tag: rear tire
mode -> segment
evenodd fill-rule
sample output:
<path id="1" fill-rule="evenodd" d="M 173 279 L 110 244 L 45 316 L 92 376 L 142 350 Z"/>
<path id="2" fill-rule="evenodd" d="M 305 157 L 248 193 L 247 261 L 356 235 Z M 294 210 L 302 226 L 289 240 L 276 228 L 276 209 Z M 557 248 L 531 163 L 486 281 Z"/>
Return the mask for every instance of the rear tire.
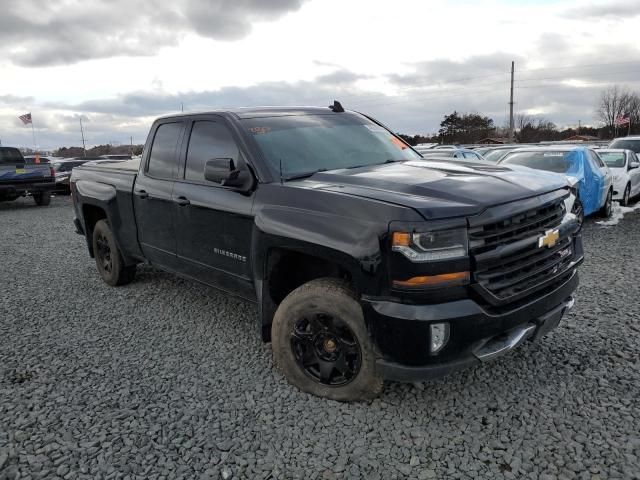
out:
<path id="1" fill-rule="evenodd" d="M 362 309 L 354 293 L 345 282 L 331 278 L 321 278 L 306 283 L 289 294 L 278 307 L 272 325 L 272 342 L 274 362 L 290 383 L 302 390 L 317 396 L 340 401 L 354 401 L 374 398 L 383 390 L 383 379 L 376 365 L 377 355 L 365 325 Z"/>
<path id="2" fill-rule="evenodd" d="M 92 241 L 94 255 L 98 271 L 104 282 L 112 286 L 117 286 L 124 285 L 131 282 L 135 278 L 136 265 L 130 266 L 125 265 L 122 255 L 116 244 L 115 239 L 108 223 L 106 220 L 99 220 L 94 227 Z"/>
<path id="3" fill-rule="evenodd" d="M 612 212 L 612 190 L 610 189 L 607 194 L 607 199 L 606 197 L 605 203 L 599 212 L 599 216 L 606 218 L 610 217 Z"/>
<path id="4" fill-rule="evenodd" d="M 47 206 L 50 204 L 51 198 L 51 192 L 47 191 L 45 192 L 38 192 L 33 194 L 33 198 L 37 206 Z"/>
<path id="5" fill-rule="evenodd" d="M 631 185 L 629 184 L 627 184 L 624 191 L 623 196 L 621 203 L 622 206 L 627 206 L 629 203 L 630 197 Z"/>

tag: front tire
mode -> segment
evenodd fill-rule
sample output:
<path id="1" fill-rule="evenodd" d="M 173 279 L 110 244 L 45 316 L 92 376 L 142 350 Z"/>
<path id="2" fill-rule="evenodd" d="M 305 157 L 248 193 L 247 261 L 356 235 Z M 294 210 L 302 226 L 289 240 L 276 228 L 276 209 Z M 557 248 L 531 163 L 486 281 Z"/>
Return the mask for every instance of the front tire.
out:
<path id="1" fill-rule="evenodd" d="M 623 197 L 621 203 L 622 206 L 626 206 L 629 204 L 631 188 L 631 185 L 628 183 L 625 188 L 623 195 Z"/>
<path id="2" fill-rule="evenodd" d="M 572 212 L 576 217 L 576 219 L 578 223 L 579 228 L 578 230 L 579 232 L 582 228 L 584 223 L 584 210 L 583 206 L 581 202 L 578 198 L 576 198 L 573 205 L 571 214 Z"/>
<path id="3" fill-rule="evenodd" d="M 47 206 L 50 204 L 51 198 L 51 192 L 47 191 L 45 192 L 38 192 L 33 194 L 33 198 L 37 206 Z"/>
<path id="4" fill-rule="evenodd" d="M 606 218 L 610 217 L 612 212 L 612 190 L 610 189 L 607 194 L 607 199 L 606 197 L 605 203 L 599 212 L 600 216 Z"/>
<path id="5" fill-rule="evenodd" d="M 383 389 L 383 379 L 376 365 L 377 355 L 365 325 L 362 309 L 353 292 L 343 281 L 330 278 L 321 278 L 306 283 L 289 294 L 278 307 L 272 325 L 272 345 L 275 364 L 291 384 L 306 392 L 322 397 L 340 401 L 353 401 L 375 398 Z"/>
<path id="6" fill-rule="evenodd" d="M 116 244 L 115 239 L 108 223 L 106 220 L 99 220 L 94 227 L 92 242 L 94 255 L 98 271 L 104 282 L 111 286 L 118 286 L 128 284 L 134 279 L 136 267 L 125 265 L 122 255 Z"/>

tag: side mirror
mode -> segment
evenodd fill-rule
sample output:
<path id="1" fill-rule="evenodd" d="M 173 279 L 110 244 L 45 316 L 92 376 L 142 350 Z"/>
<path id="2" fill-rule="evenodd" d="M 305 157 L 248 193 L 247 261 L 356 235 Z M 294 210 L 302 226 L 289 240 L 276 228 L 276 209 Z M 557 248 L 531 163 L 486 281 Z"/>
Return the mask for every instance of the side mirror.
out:
<path id="1" fill-rule="evenodd" d="M 250 186 L 251 175 L 247 168 L 238 168 L 235 164 L 234 160 L 229 158 L 215 158 L 205 162 L 204 176 L 206 180 L 226 186 L 231 187 L 246 187 Z"/>
<path id="2" fill-rule="evenodd" d="M 640 163 L 638 162 L 631 162 L 630 165 L 630 169 L 640 168 L 638 167 L 640 167 Z"/>

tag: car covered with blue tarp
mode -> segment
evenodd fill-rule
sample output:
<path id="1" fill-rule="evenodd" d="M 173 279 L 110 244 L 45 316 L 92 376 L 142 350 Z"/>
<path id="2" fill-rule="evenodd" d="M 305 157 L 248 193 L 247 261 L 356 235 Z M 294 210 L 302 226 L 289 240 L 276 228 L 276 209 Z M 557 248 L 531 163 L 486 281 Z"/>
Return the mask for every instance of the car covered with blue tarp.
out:
<path id="1" fill-rule="evenodd" d="M 519 165 L 534 169 L 565 175 L 577 198 L 574 210 L 586 216 L 596 213 L 606 216 L 611 214 L 613 192 L 612 181 L 612 175 L 609 169 L 596 152 L 591 148 L 580 146 L 551 146 L 547 147 L 530 147 L 518 149 L 508 153 L 500 161 L 500 165 Z"/>

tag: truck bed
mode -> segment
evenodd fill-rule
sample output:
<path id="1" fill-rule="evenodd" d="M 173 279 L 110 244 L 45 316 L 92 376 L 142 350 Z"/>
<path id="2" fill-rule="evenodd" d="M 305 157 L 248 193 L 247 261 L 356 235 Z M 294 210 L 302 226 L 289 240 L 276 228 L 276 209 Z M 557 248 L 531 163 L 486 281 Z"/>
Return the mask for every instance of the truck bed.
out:
<path id="1" fill-rule="evenodd" d="M 123 172 L 124 173 L 129 172 L 135 174 L 138 172 L 139 167 L 140 163 L 140 158 L 133 159 L 124 161 L 119 161 L 115 160 L 111 161 L 100 161 L 100 163 L 89 162 L 81 167 L 84 169 L 93 169 L 113 171 Z"/>

